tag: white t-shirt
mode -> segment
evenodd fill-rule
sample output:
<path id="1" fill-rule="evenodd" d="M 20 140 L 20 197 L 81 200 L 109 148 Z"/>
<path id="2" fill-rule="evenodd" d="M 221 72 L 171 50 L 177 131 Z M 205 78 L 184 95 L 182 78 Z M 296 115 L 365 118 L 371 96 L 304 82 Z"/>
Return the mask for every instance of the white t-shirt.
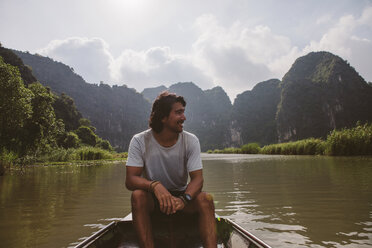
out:
<path id="1" fill-rule="evenodd" d="M 179 134 L 176 144 L 170 147 L 164 147 L 159 144 L 154 137 L 151 129 L 150 129 L 133 136 L 129 146 L 128 155 L 126 166 L 144 167 L 143 173 L 143 177 L 149 180 L 157 180 L 161 182 L 164 187 L 171 191 L 178 191 L 185 190 L 187 186 L 188 173 L 197 170 L 202 169 L 202 164 L 200 154 L 200 146 L 198 138 L 194 135 L 185 131 Z"/>

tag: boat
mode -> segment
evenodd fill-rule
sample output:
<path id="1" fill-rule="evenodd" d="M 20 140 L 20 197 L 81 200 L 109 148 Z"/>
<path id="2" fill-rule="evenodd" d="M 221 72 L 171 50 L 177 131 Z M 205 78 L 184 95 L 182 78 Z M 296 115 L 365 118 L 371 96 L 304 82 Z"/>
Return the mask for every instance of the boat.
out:
<path id="1" fill-rule="evenodd" d="M 163 214 L 152 216 L 152 220 L 155 246 L 161 248 L 196 248 L 203 247 L 197 226 L 197 215 L 193 215 L 181 213 L 177 213 L 169 216 Z M 139 247 L 137 240 L 135 231 L 132 222 L 132 214 L 128 214 L 125 218 L 110 223 L 81 242 L 74 248 L 128 248 Z M 223 218 L 216 215 L 216 220 L 218 243 L 218 247 L 237 248 L 245 247 L 250 248 L 270 248 L 270 246 L 228 218 Z"/>

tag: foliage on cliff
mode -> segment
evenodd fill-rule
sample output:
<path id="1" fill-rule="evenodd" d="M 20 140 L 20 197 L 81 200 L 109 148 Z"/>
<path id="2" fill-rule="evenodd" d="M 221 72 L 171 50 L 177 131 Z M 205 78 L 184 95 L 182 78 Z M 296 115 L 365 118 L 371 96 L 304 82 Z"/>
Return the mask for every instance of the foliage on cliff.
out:
<path id="1" fill-rule="evenodd" d="M 297 59 L 287 74 L 283 77 L 282 84 L 281 100 L 278 106 L 277 118 L 277 122 L 279 141 L 288 141 L 302 139 L 310 137 L 325 138 L 331 130 L 336 129 L 354 126 L 357 121 L 365 122 L 372 121 L 372 87 L 345 61 L 339 57 L 327 52 L 314 52 Z"/>

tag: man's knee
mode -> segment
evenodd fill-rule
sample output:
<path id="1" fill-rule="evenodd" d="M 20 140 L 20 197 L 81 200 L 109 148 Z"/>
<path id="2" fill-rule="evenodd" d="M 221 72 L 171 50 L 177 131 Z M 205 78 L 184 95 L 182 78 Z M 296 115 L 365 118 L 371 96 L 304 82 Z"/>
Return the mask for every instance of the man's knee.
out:
<path id="1" fill-rule="evenodd" d="M 132 192 L 131 201 L 133 210 L 134 209 L 138 209 L 143 208 L 148 206 L 148 192 L 147 192 L 143 190 L 135 190 Z"/>
<path id="2" fill-rule="evenodd" d="M 214 211 L 214 205 L 213 198 L 211 194 L 204 192 L 200 192 L 195 199 L 197 207 L 198 207 L 199 211 Z"/>

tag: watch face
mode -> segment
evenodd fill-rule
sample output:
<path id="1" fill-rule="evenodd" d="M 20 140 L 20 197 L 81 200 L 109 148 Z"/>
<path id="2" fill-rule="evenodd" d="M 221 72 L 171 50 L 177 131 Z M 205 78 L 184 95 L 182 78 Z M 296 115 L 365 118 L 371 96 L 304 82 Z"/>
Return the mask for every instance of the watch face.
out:
<path id="1" fill-rule="evenodd" d="M 192 199 L 190 195 L 189 194 L 185 194 L 185 197 L 187 201 L 191 201 Z"/>

